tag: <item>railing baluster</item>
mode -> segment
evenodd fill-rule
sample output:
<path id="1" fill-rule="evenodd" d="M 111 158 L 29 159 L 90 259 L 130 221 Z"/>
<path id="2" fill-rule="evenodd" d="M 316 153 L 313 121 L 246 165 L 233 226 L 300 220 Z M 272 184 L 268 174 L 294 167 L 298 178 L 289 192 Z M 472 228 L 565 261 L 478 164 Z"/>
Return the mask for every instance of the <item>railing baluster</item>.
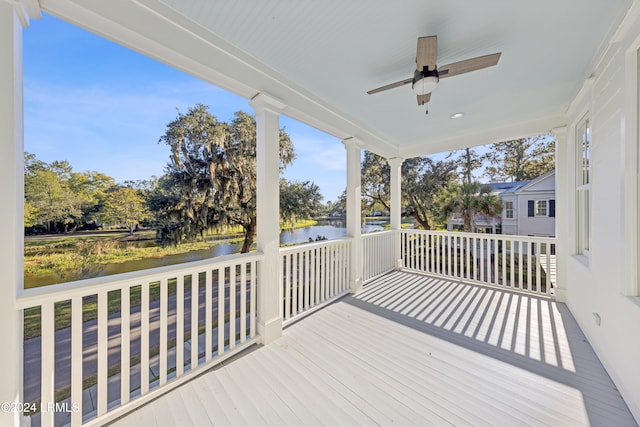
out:
<path id="1" fill-rule="evenodd" d="M 514 239 L 510 239 L 510 259 L 509 263 L 510 267 L 510 286 L 514 288 L 516 287 L 515 276 L 515 265 L 516 247 L 516 243 Z"/>
<path id="2" fill-rule="evenodd" d="M 313 250 L 314 270 L 315 278 L 314 282 L 315 286 L 315 294 L 314 305 L 319 303 L 321 300 L 320 296 L 321 294 L 321 290 L 320 275 L 322 268 L 320 261 L 320 249 L 316 247 Z"/>
<path id="3" fill-rule="evenodd" d="M 131 391 L 131 303 L 131 287 L 127 285 L 121 289 L 120 293 L 121 307 L 120 306 L 121 314 L 121 338 L 120 347 L 121 357 L 120 361 L 121 365 L 120 372 L 121 379 L 120 380 L 121 385 L 120 400 L 120 404 L 123 405 L 129 402 Z"/>
<path id="4" fill-rule="evenodd" d="M 207 269 L 204 276 L 205 281 L 204 286 L 205 284 L 205 335 L 205 362 L 210 361 L 212 357 L 213 347 L 212 337 L 213 331 L 213 272 L 211 269 Z M 220 277 L 218 274 L 218 290 L 221 285 L 220 281 Z M 202 277 L 198 274 L 198 278 Z M 219 267 L 218 272 L 221 271 Z"/>
<path id="5" fill-rule="evenodd" d="M 229 350 L 235 349 L 236 339 L 236 266 L 234 265 L 229 267 L 230 269 L 229 292 L 229 314 L 228 312 L 229 320 Z"/>
<path id="6" fill-rule="evenodd" d="M 49 405 L 55 404 L 55 307 L 55 303 L 48 301 L 41 306 L 41 408 L 45 408 L 41 413 L 41 426 L 54 426 L 54 411 L 49 409 Z"/>
<path id="7" fill-rule="evenodd" d="M 486 252 L 485 247 L 486 241 L 484 237 L 479 237 L 480 247 L 480 279 L 478 279 L 482 282 L 486 282 L 485 270 L 486 256 Z"/>
<path id="8" fill-rule="evenodd" d="M 304 252 L 305 266 L 305 297 L 304 308 L 305 310 L 309 308 L 311 304 L 311 296 L 310 296 L 312 289 L 311 262 L 310 264 L 311 253 L 310 249 Z"/>
<path id="9" fill-rule="evenodd" d="M 78 425 L 82 424 L 83 402 L 83 299 L 81 295 L 77 295 L 72 298 L 71 329 L 71 404 L 77 407 L 71 413 L 71 425 Z M 121 384 L 123 384 L 123 392 L 121 392 L 121 403 L 125 404 L 129 399 L 128 389 L 129 379 L 128 365 L 122 364 L 122 375 Z M 126 333 L 123 332 L 121 341 L 123 358 L 125 357 L 125 347 L 127 353 L 126 355 L 128 360 L 129 339 L 128 335 L 128 318 L 126 324 L 127 328 Z M 124 332 L 125 323 L 123 317 L 122 327 Z M 126 375 L 124 372 L 125 367 L 127 367 Z M 125 385 L 127 393 L 124 393 Z"/>
<path id="10" fill-rule="evenodd" d="M 184 277 L 181 273 L 177 278 L 176 287 L 176 377 L 181 377 L 184 372 Z"/>
<path id="11" fill-rule="evenodd" d="M 502 284 L 503 286 L 507 286 L 507 270 L 506 266 L 507 264 L 506 260 L 507 246 L 507 240 L 503 238 L 501 241 L 501 270 Z"/>
<path id="12" fill-rule="evenodd" d="M 98 299 L 97 314 L 97 386 L 98 393 L 97 414 L 99 417 L 107 412 L 108 392 L 108 294 L 105 290 L 97 294 Z"/>
<path id="13" fill-rule="evenodd" d="M 240 290 L 240 344 L 244 343 L 246 340 L 246 333 L 247 325 L 246 327 L 247 305 L 247 273 L 246 275 L 247 264 L 242 262 L 241 267 Z"/>
<path id="14" fill-rule="evenodd" d="M 256 261 L 251 261 L 251 278 L 250 301 L 250 337 L 252 338 L 256 336 L 256 300 L 257 302 L 256 293 L 256 287 L 257 265 Z"/>
<path id="15" fill-rule="evenodd" d="M 168 345 L 168 282 L 167 278 L 163 278 L 160 283 L 160 344 L 159 355 L 160 359 L 159 364 L 160 375 L 159 382 L 162 387 L 167 381 L 168 363 L 167 359 Z"/>
<path id="16" fill-rule="evenodd" d="M 500 272 L 499 269 L 499 256 L 500 258 L 498 238 L 492 237 L 492 244 L 493 250 L 491 259 L 494 266 L 494 274 L 491 282 L 496 285 L 500 284 L 499 283 Z"/>
<path id="17" fill-rule="evenodd" d="M 552 291 L 552 287 L 551 258 L 553 253 L 555 253 L 555 244 L 546 244 L 547 251 L 546 262 L 546 295 L 550 295 Z"/>
<path id="18" fill-rule="evenodd" d="M 199 364 L 199 339 L 198 335 L 199 323 L 199 273 L 191 274 L 191 322 L 190 332 L 191 350 L 190 364 L 192 372 Z"/>
<path id="19" fill-rule="evenodd" d="M 305 266 L 304 253 L 299 252 L 297 255 L 297 260 L 296 264 L 298 271 L 297 280 L 298 298 L 297 309 L 297 313 L 300 313 L 304 311 L 304 292 L 306 287 L 305 274 Z"/>
<path id="20" fill-rule="evenodd" d="M 289 254 L 284 256 L 284 263 L 285 287 L 284 291 L 285 297 L 284 306 L 285 304 L 285 320 L 288 320 L 291 316 L 291 284 L 292 266 L 292 262 L 293 254 Z"/>
<path id="21" fill-rule="evenodd" d="M 524 254 L 524 243 L 522 240 L 518 242 L 519 253 L 518 254 L 518 287 L 521 289 L 525 289 L 524 282 L 523 258 L 527 255 Z"/>
<path id="22" fill-rule="evenodd" d="M 535 266 L 536 276 L 536 292 L 540 292 L 541 288 L 541 270 L 540 272 L 541 266 L 540 258 L 541 252 L 541 246 L 540 242 L 535 242 L 535 260 L 536 268 Z"/>
<path id="23" fill-rule="evenodd" d="M 141 286 L 141 328 L 140 332 L 141 354 L 141 372 L 140 374 L 141 390 L 142 395 L 149 393 L 149 322 L 149 304 L 150 300 L 149 295 L 149 282 L 144 282 Z"/>
<path id="24" fill-rule="evenodd" d="M 532 242 L 527 242 L 527 250 L 528 254 L 527 259 L 527 290 L 532 290 L 533 288 L 533 278 L 532 276 L 533 272 L 533 268 L 532 263 L 534 256 L 534 247 Z"/>
<path id="25" fill-rule="evenodd" d="M 218 331 L 218 336 L 217 355 L 219 356 L 225 353 L 225 347 L 224 343 L 225 339 L 225 294 L 226 282 L 225 284 L 226 267 L 220 267 L 218 270 L 218 326 L 217 324 Z M 211 334 L 209 331 L 206 333 Z"/>

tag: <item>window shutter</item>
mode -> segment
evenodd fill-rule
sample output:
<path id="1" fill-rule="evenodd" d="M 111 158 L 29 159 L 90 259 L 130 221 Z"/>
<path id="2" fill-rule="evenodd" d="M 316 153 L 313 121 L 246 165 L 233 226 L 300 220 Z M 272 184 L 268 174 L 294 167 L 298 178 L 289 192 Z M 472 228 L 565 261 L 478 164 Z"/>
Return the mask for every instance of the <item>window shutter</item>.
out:
<path id="1" fill-rule="evenodd" d="M 528 200 L 528 217 L 534 217 L 534 200 Z"/>
<path id="2" fill-rule="evenodd" d="M 555 217 L 555 200 L 549 200 L 549 216 L 551 217 Z"/>

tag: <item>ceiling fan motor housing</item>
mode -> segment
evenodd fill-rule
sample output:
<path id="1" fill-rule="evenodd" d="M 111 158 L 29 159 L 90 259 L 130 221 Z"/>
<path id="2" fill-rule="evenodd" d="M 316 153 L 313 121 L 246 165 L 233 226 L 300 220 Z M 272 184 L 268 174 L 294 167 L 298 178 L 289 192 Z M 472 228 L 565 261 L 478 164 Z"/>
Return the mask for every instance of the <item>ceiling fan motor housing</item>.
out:
<path id="1" fill-rule="evenodd" d="M 439 74 L 436 67 L 432 71 L 426 66 L 421 70 L 415 70 L 414 75 L 412 86 L 413 90 L 416 95 L 425 95 L 432 92 L 436 88 L 439 81 Z"/>

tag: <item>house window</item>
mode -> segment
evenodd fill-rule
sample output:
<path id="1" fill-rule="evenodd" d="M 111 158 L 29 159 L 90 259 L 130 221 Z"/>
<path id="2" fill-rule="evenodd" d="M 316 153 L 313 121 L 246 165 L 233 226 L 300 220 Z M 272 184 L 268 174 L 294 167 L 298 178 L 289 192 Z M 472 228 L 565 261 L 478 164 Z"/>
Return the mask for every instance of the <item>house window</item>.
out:
<path id="1" fill-rule="evenodd" d="M 536 217 L 546 217 L 547 215 L 547 201 L 545 200 L 536 200 L 535 203 L 534 213 Z"/>
<path id="2" fill-rule="evenodd" d="M 510 219 L 514 218 L 513 203 L 512 201 L 508 201 L 506 202 L 505 203 L 505 218 Z"/>
<path id="3" fill-rule="evenodd" d="M 576 253 L 588 255 L 590 238 L 590 181 L 591 131 L 589 119 L 585 117 L 578 125 L 576 129 L 575 146 L 575 163 L 576 175 L 575 190 L 576 212 L 575 222 L 576 226 Z"/>

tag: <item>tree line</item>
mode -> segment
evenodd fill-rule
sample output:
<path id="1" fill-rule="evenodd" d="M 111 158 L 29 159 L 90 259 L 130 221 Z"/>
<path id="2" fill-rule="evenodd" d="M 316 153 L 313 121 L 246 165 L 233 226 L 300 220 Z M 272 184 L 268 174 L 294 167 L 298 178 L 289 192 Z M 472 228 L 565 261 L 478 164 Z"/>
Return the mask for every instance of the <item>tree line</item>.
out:
<path id="1" fill-rule="evenodd" d="M 100 224 L 122 225 L 132 234 L 139 225 L 156 228 L 158 240 L 163 244 L 179 244 L 185 241 L 202 238 L 209 232 L 232 228 L 241 230 L 244 238 L 242 253 L 251 249 L 256 231 L 256 125 L 253 116 L 240 111 L 228 122 L 219 121 L 205 105 L 197 104 L 168 123 L 158 142 L 168 146 L 170 154 L 163 176 L 117 184 L 110 176 L 95 171 L 75 172 L 67 161 L 43 162 L 30 153 L 25 153 L 25 189 L 24 218 L 25 232 L 62 233 L 78 229 L 96 228 Z M 485 175 L 492 180 L 528 180 L 553 169 L 553 139 L 538 137 L 493 144 L 487 154 L 481 155 L 473 148 L 451 153 L 442 160 L 420 157 L 405 160 L 402 166 L 403 215 L 413 217 L 421 228 L 430 229 L 445 223 L 447 213 L 459 212 L 464 215 L 466 229 L 468 213 L 478 211 L 490 215 L 500 207 L 487 191 L 474 178 L 478 169 L 486 162 Z M 280 179 L 280 210 L 283 227 L 298 220 L 324 215 L 343 215 L 345 210 L 345 194 L 337 201 L 323 204 L 320 189 L 311 181 L 300 182 Z M 386 160 L 365 150 L 362 166 L 363 211 L 389 210 L 389 168 Z M 289 135 L 280 129 L 280 166 L 282 171 L 295 160 L 295 151 Z"/>
<path id="2" fill-rule="evenodd" d="M 131 234 L 140 225 L 157 228 L 157 239 L 163 244 L 178 244 L 185 241 L 204 237 L 208 232 L 236 227 L 241 228 L 244 238 L 242 252 L 248 251 L 252 245 L 256 229 L 256 203 L 255 198 L 256 176 L 255 162 L 256 136 L 255 119 L 246 113 L 238 111 L 229 123 L 219 121 L 204 105 L 198 104 L 169 123 L 158 142 L 168 145 L 171 153 L 163 175 L 146 180 L 116 184 L 113 178 L 99 172 L 75 172 L 67 161 L 43 162 L 30 153 L 25 153 L 25 181 L 24 224 L 26 233 L 35 232 L 62 233 L 78 229 L 95 228 L 100 224 L 112 224 L 126 227 Z M 319 187 L 311 181 L 300 182 L 280 179 L 280 209 L 283 228 L 300 219 L 313 217 L 322 211 L 322 197 Z M 281 128 L 280 135 L 280 160 L 282 170 L 296 158 L 290 136 Z"/>

